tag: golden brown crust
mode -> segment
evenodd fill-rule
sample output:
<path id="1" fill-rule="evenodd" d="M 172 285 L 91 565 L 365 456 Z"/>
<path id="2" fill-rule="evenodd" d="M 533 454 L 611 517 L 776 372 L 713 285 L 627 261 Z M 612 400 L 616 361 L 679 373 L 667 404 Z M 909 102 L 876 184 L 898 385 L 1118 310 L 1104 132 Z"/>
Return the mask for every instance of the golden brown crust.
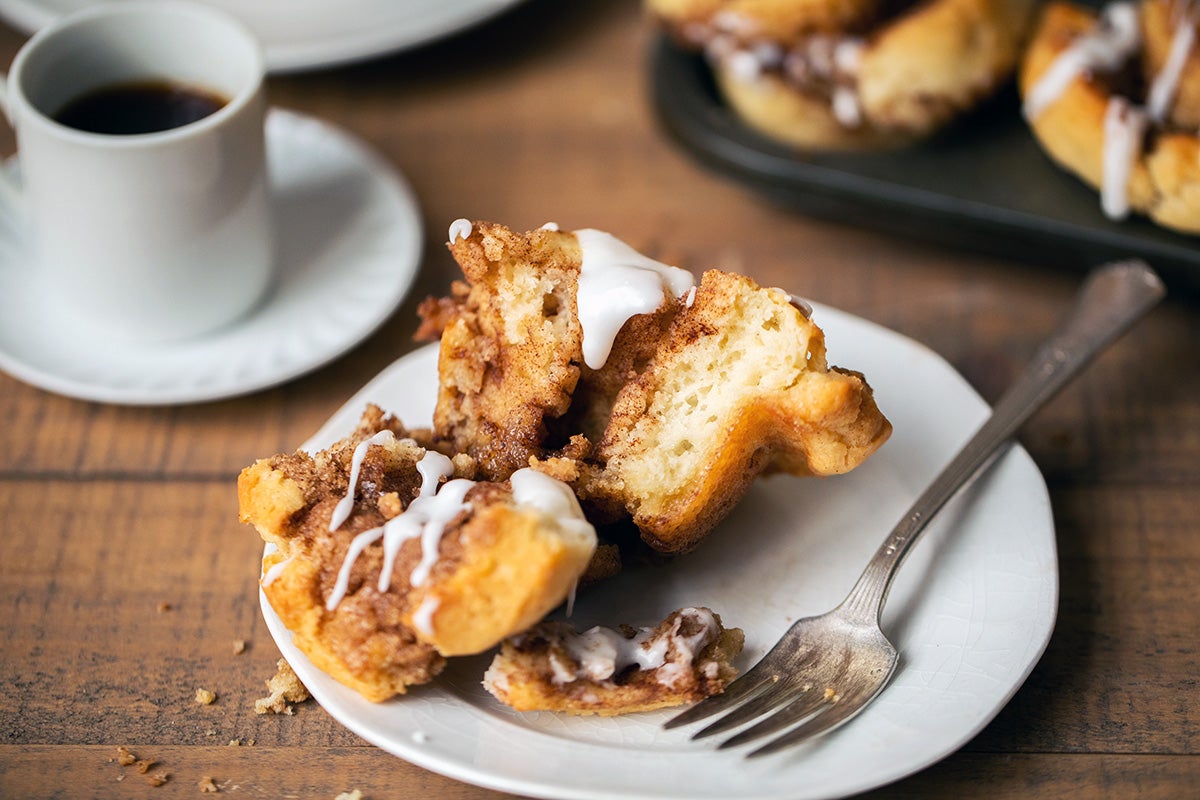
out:
<path id="1" fill-rule="evenodd" d="M 1033 7 L 1033 0 L 922 0 L 910 3 L 767 0 L 756 2 L 697 0 L 648 0 L 648 7 L 681 42 L 705 47 L 722 93 L 733 109 L 752 127 L 778 141 L 806 149 L 853 150 L 902 146 L 934 132 L 993 92 L 1011 75 L 1018 59 Z M 852 45 L 857 54 L 844 64 L 834 53 L 842 41 Z M 855 96 L 854 111 L 836 112 L 838 92 L 845 103 Z M 748 67 L 748 54 L 757 54 L 759 69 Z"/>
<path id="2" fill-rule="evenodd" d="M 989 95 L 1014 73 L 1033 7 L 1031 0 L 939 0 L 917 4 L 876 37 L 865 48 L 859 79 L 864 116 L 870 127 L 925 136 Z"/>
<path id="3" fill-rule="evenodd" d="M 430 680 L 444 667 L 444 656 L 481 652 L 532 624 L 561 603 L 586 567 L 596 544 L 593 532 L 565 528 L 532 507 L 517 505 L 507 484 L 475 483 L 466 494 L 468 507 L 447 524 L 427 580 L 414 585 L 412 577 L 424 554 L 421 537 L 409 539 L 399 548 L 386 590 L 378 586 L 385 559 L 381 541 L 370 544 L 353 560 L 343 599 L 327 609 L 354 537 L 381 526 L 411 504 L 422 484 L 416 466 L 425 452 L 398 423 L 372 407 L 355 433 L 316 455 L 300 452 L 261 460 L 242 471 L 238 483 L 240 516 L 278 549 L 263 558 L 263 591 L 299 647 L 317 667 L 376 702 Z M 371 446 L 362 461 L 352 514 L 335 532 L 328 529 L 334 508 L 347 491 L 351 458 L 357 444 L 386 427 L 400 438 Z M 455 459 L 455 478 L 473 477 L 473 463 Z"/>
<path id="4" fill-rule="evenodd" d="M 475 223 L 472 235 L 453 247 L 472 283 L 469 298 L 449 317 L 438 369 L 456 388 L 440 395 L 434 433 L 458 445 L 487 439 L 490 430 L 514 408 L 522 409 L 521 455 L 572 486 L 598 523 L 632 518 L 647 543 L 665 553 L 692 549 L 736 503 L 756 475 L 768 469 L 802 475 L 830 475 L 852 470 L 884 442 L 891 430 L 860 375 L 827 368 L 822 331 L 795 308 L 783 291 L 762 289 L 748 279 L 717 271 L 706 272 L 691 301 L 668 297 L 655 313 L 634 316 L 618 334 L 607 362 L 597 371 L 581 366 L 582 333 L 574 311 L 580 259 L 578 242 L 572 234 L 557 234 L 551 241 L 536 231 L 523 237 L 489 223 Z M 487 314 L 489 331 L 512 329 L 545 331 L 543 336 L 504 339 L 484 332 L 478 345 L 468 333 L 484 329 L 474 321 Z M 488 240 L 499 244 L 488 258 L 514 273 L 502 283 L 495 282 L 496 268 L 480 269 L 477 261 Z M 491 479 L 504 479 L 512 464 L 490 457 L 480 467 Z M 546 285 L 555 287 L 553 316 L 541 322 L 536 319 Z M 464 373 L 490 376 L 470 383 L 457 379 Z M 540 276 L 545 264 L 553 264 L 553 280 Z M 517 284 L 533 288 L 531 297 L 512 290 Z M 561 245 L 555 257 L 536 248 Z M 495 367 L 522 360 L 521 368 Z"/>
<path id="5" fill-rule="evenodd" d="M 718 615 L 711 614 L 716 624 L 707 642 L 696 652 L 679 644 L 680 638 L 698 634 L 698 619 L 690 615 L 696 609 L 679 609 L 656 626 L 648 638 L 666 637 L 670 640 L 663 665 L 650 668 L 631 667 L 602 680 L 590 676 L 564 643 L 579 634 L 566 623 L 548 622 L 505 642 L 485 675 L 484 687 L 502 702 L 520 711 L 548 710 L 580 715 L 614 716 L 682 705 L 721 693 L 737 674 L 731 662 L 742 651 L 744 636 L 740 628 L 725 629 Z M 621 635 L 631 641 L 636 631 L 625 626 Z M 697 610 L 710 615 L 708 608 Z"/>
<path id="6" fill-rule="evenodd" d="M 1132 163 L 1126 191 L 1129 208 L 1147 215 L 1158 224 L 1188 233 L 1200 233 L 1200 140 L 1194 132 L 1187 133 L 1172 129 L 1160 129 L 1150 136 Z M 1035 136 L 1050 157 L 1098 191 L 1104 180 L 1105 117 L 1112 92 L 1113 78 L 1103 75 L 1076 76 L 1057 99 L 1029 121 Z M 1018 85 L 1025 98 L 1062 52 L 1098 23 L 1094 11 L 1068 3 L 1055 2 L 1045 8 L 1021 67 Z"/>

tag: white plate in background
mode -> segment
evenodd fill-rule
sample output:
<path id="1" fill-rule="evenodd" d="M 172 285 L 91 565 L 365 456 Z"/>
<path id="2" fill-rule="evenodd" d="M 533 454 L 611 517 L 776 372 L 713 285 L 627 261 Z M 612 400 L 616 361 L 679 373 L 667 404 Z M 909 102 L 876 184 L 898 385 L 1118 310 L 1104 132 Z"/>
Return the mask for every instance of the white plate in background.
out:
<path id="1" fill-rule="evenodd" d="M 475 25 L 515 5 L 520 0 L 203 0 L 206 4 L 217 7 L 242 20 L 258 36 L 265 49 L 268 68 L 271 72 L 299 71 L 359 60 L 423 44 Z M 112 0 L 0 0 L 0 18 L 30 34 L 62 15 Z"/>

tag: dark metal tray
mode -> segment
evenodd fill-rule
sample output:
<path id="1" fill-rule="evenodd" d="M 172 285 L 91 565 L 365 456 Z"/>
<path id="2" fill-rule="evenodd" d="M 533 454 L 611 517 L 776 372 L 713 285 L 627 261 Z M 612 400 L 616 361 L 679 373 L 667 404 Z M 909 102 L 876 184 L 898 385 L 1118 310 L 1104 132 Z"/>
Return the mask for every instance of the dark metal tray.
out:
<path id="1" fill-rule="evenodd" d="M 668 131 L 700 161 L 751 186 L 776 202 L 814 215 L 1024 260 L 1083 269 L 1103 261 L 1139 255 L 1155 267 L 1172 287 L 1200 293 L 1200 240 L 1163 229 L 1139 217 L 1116 222 L 1102 215 L 1098 194 L 1047 160 L 1020 114 L 1017 94 L 1011 87 L 933 139 L 903 150 L 860 154 L 808 154 L 774 143 L 744 126 L 721 100 L 702 57 L 683 51 L 662 37 L 651 52 L 652 90 L 658 113 Z"/>

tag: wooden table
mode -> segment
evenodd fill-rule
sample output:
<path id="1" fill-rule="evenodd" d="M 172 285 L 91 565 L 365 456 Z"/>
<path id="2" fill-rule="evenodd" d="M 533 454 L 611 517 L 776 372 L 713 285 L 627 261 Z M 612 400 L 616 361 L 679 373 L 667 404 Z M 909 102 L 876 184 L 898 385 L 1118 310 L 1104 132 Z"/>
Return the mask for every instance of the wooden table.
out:
<path id="1" fill-rule="evenodd" d="M 1079 275 L 944 249 L 793 215 L 700 168 L 663 136 L 649 104 L 644 55 L 652 38 L 635 2 L 534 0 L 486 27 L 416 52 L 340 69 L 271 80 L 273 102 L 334 121 L 371 144 L 409 178 L 422 202 L 428 246 L 415 289 L 383 328 L 338 362 L 282 386 L 225 402 L 165 408 L 116 407 L 59 397 L 0 376 L 0 797 L 195 797 L 205 777 L 230 796 L 328 798 L 357 787 L 366 798 L 480 798 L 501 796 L 429 773 L 365 744 L 310 701 L 290 716 L 256 716 L 254 705 L 279 656 L 259 614 L 256 586 L 260 540 L 236 520 L 235 474 L 259 456 L 294 448 L 358 387 L 413 345 L 418 300 L 445 291 L 457 268 L 442 247 L 449 221 L 460 216 L 492 219 L 525 229 L 547 222 L 610 230 L 655 255 L 691 266 L 723 265 L 866 317 L 922 342 L 949 360 L 987 399 L 994 399 L 1069 305 Z M 956 755 L 871 797 L 1193 798 L 1200 784 L 1200 708 L 1197 616 L 1200 606 L 1200 320 L 1193 302 L 1173 297 L 1038 416 L 1022 437 L 1051 487 L 1061 563 L 1061 596 L 1057 629 L 1042 662 L 998 718 Z M 116 760 L 118 745 L 156 762 L 170 779 L 157 789 Z M 24 37 L 1 29 L 0 63 L 8 63 Z M 219 695 L 211 706 L 193 699 L 201 686 Z"/>

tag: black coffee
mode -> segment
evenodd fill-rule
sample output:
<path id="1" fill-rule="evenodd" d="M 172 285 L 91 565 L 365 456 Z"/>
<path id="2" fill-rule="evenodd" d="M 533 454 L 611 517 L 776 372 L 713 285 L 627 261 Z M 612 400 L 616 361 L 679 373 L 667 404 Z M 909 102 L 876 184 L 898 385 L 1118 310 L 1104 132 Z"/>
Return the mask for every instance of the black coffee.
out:
<path id="1" fill-rule="evenodd" d="M 123 135 L 145 134 L 181 127 L 209 116 L 227 103 L 227 99 L 203 89 L 164 82 L 138 82 L 111 85 L 90 91 L 67 103 L 53 118 L 61 124 L 83 131 L 100 134 Z"/>

